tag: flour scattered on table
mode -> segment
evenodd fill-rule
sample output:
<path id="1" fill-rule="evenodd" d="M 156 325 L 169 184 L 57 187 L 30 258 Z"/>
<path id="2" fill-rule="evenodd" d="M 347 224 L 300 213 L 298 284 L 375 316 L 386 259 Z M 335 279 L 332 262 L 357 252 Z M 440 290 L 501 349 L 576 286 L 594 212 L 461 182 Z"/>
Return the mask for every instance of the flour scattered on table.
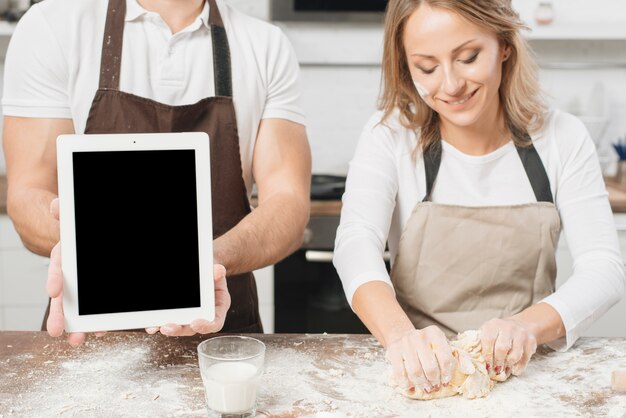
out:
<path id="1" fill-rule="evenodd" d="M 556 353 L 541 347 L 522 377 L 514 377 L 495 387 L 488 397 L 469 400 L 459 396 L 425 402 L 406 398 L 393 390 L 387 383 L 388 366 L 382 347 L 372 340 L 355 344 L 350 339 L 339 336 L 321 340 L 311 335 L 303 346 L 277 351 L 268 350 L 266 354 L 266 367 L 259 394 L 259 408 L 274 416 L 327 417 L 411 417 L 418 416 L 480 418 L 496 416 L 601 416 L 624 418 L 626 396 L 612 396 L 609 392 L 598 389 L 595 396 L 581 396 L 587 382 L 606 382 L 605 370 L 623 362 L 623 354 L 626 350 L 626 341 L 617 343 L 609 349 L 603 346 L 602 340 L 580 340 L 575 347 L 564 353 Z M 590 356 L 602 361 L 604 367 L 591 366 Z M 584 382 L 572 377 L 581 375 Z"/>
<path id="2" fill-rule="evenodd" d="M 291 407 L 302 416 L 323 417 L 338 416 L 363 417 L 388 416 L 386 405 L 397 396 L 381 377 L 378 365 L 373 366 L 362 360 L 362 353 L 349 357 L 342 353 L 333 358 L 318 359 L 306 352 L 286 349 L 279 353 L 266 353 L 266 364 L 262 382 L 259 395 L 259 408 L 270 411 L 274 416 L 290 410 L 277 409 L 278 406 Z M 376 400 L 372 402 L 372 392 L 376 392 Z M 355 379 L 358 375 L 358 384 L 355 384 Z M 325 411 L 319 411 L 321 405 Z M 294 366 L 298 370 L 294 374 Z M 352 359 L 347 362 L 341 360 Z M 362 347 L 363 352 L 368 350 Z"/>
<path id="3" fill-rule="evenodd" d="M 66 359 L 43 362 L 47 366 L 35 380 L 36 384 L 25 392 L 22 400 L 14 406 L 15 412 L 18 416 L 48 417 L 61 415 L 65 417 L 154 417 L 164 413 L 161 404 L 166 403 L 169 411 L 168 416 L 195 416 L 204 414 L 204 405 L 197 402 L 198 397 L 194 386 L 180 384 L 186 379 L 181 379 L 181 373 L 197 373 L 197 368 L 186 365 L 168 365 L 156 370 L 152 365 L 155 358 L 165 359 L 163 353 L 153 352 L 152 344 L 148 339 L 129 341 L 120 340 L 100 345 L 94 343 L 77 349 L 68 349 Z M 202 384 L 199 380 L 198 384 L 202 390 Z M 102 402 L 103 398 L 111 402 Z M 167 355 L 175 360 L 175 356 Z"/>
<path id="4" fill-rule="evenodd" d="M 135 396 L 132 392 L 125 392 L 122 396 L 123 399 L 132 399 L 136 398 L 136 394 Z"/>
<path id="5" fill-rule="evenodd" d="M 495 386 L 488 397 L 470 401 L 460 396 L 423 402 L 405 398 L 387 384 L 388 365 L 382 347 L 371 337 L 354 337 L 338 335 L 298 337 L 304 343 L 295 347 L 293 337 L 267 336 L 266 366 L 259 391 L 259 411 L 267 411 L 266 416 L 308 416 L 317 418 L 425 417 L 481 418 L 503 416 L 589 416 L 625 418 L 626 396 L 612 392 L 607 372 L 623 364 L 626 351 L 626 339 L 581 339 L 567 352 L 559 353 L 540 347 L 524 375 Z M 43 352 L 32 354 L 12 354 L 0 363 L 0 370 L 12 371 L 0 378 L 0 415 L 7 417 L 155 417 L 206 417 L 204 391 L 197 365 L 194 344 L 151 336 L 117 336 L 113 335 L 75 349 L 56 342 Z M 54 363 L 42 366 L 41 362 L 52 359 Z"/>

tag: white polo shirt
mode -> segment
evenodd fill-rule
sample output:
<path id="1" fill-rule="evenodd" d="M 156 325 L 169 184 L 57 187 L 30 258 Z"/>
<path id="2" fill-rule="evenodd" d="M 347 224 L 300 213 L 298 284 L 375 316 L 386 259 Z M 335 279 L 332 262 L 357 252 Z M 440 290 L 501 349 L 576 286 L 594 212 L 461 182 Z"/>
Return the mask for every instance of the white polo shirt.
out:
<path id="1" fill-rule="evenodd" d="M 3 115 L 36 118 L 72 118 L 76 133 L 83 133 L 93 98 L 98 88 L 103 37 L 108 0 L 47 0 L 33 6 L 20 21 L 12 37 L 6 57 L 3 100 Z M 262 119 L 279 118 L 302 124 L 306 121 L 300 103 L 300 83 L 298 62 L 291 46 L 279 28 L 238 12 L 222 0 L 217 0 L 229 41 L 232 62 L 233 96 L 240 142 L 243 175 L 249 194 L 253 183 L 251 167 L 258 126 Z M 146 11 L 134 0 L 128 0 L 121 67 L 120 90 L 170 105 L 186 105 L 214 95 L 213 62 L 208 3 L 195 21 L 175 36 L 157 13 Z"/>

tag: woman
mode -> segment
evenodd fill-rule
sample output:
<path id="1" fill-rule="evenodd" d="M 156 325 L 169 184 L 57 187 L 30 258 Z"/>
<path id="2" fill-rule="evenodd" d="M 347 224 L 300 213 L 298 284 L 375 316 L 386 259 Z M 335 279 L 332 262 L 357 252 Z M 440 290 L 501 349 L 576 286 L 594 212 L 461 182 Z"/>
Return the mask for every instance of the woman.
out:
<path id="1" fill-rule="evenodd" d="M 491 374 L 521 374 L 539 344 L 548 343 L 553 349 L 564 350 L 572 345 L 584 329 L 616 303 L 624 292 L 625 277 L 613 219 L 594 146 L 583 124 L 572 115 L 543 107 L 532 55 L 519 30 L 524 27 L 508 0 L 390 0 L 387 10 L 383 67 L 383 91 L 379 110 L 365 127 L 349 171 L 334 261 L 354 311 L 386 349 L 396 379 L 404 388 L 417 387 L 428 393 L 448 384 L 456 365 L 445 335 L 480 328 L 482 350 Z M 556 261 L 554 256 L 562 224 L 574 261 L 574 272 L 566 284 L 555 292 Z M 392 257 L 392 277 L 387 274 L 382 257 L 387 241 Z"/>

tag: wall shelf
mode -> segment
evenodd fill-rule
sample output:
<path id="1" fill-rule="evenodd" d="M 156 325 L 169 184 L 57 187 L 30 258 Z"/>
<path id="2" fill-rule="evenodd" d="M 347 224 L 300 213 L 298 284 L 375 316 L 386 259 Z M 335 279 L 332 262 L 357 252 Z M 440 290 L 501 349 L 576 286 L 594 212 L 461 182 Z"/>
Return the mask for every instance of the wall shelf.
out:
<path id="1" fill-rule="evenodd" d="M 318 22 L 274 22 L 284 31 L 291 42 L 301 63 L 305 65 L 379 65 L 382 56 L 383 36 L 383 25 L 372 23 Z M 626 40 L 626 25 L 615 23 L 599 24 L 571 24 L 561 23 L 548 26 L 536 26 L 529 32 L 525 32 L 526 38 L 533 42 L 552 41 L 603 41 Z M 605 66 L 605 62 L 600 65 Z"/>
<path id="2" fill-rule="evenodd" d="M 581 61 L 550 61 L 552 62 L 544 61 L 545 62 L 540 61 L 539 64 L 540 68 L 554 70 L 591 70 L 614 69 L 626 69 L 626 62 L 603 62 Z"/>
<path id="3" fill-rule="evenodd" d="M 530 32 L 526 32 L 527 38 L 531 40 L 626 40 L 626 25 L 618 23 L 563 23 L 544 26 L 533 26 Z"/>

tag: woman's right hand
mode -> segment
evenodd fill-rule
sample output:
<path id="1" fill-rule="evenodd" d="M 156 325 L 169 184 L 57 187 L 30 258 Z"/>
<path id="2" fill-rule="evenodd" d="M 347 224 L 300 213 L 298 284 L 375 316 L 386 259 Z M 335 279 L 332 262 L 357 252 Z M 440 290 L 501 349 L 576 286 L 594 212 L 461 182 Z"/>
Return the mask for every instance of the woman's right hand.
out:
<path id="1" fill-rule="evenodd" d="M 443 386 L 447 386 L 451 380 L 457 366 L 457 362 L 452 354 L 452 350 L 444 333 L 438 327 L 433 325 L 420 330 L 414 329 L 407 332 L 387 346 L 387 359 L 391 362 L 394 380 L 401 388 L 406 389 L 413 387 L 418 388 L 428 393 L 438 390 Z"/>

